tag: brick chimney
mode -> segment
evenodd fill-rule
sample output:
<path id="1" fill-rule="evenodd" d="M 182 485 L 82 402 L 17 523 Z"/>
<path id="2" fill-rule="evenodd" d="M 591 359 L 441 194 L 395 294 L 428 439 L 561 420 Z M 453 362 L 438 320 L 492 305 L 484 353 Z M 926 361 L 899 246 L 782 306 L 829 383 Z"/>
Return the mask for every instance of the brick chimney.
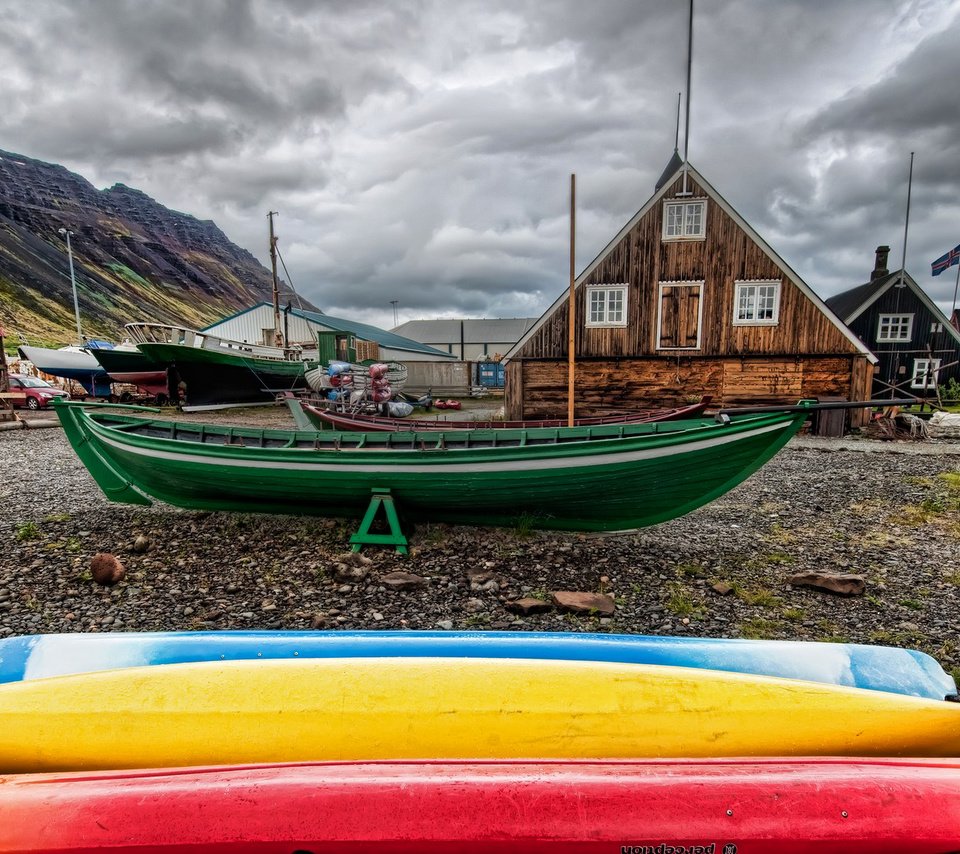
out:
<path id="1" fill-rule="evenodd" d="M 888 275 L 889 271 L 887 267 L 890 247 L 885 245 L 880 245 L 876 250 L 875 267 L 871 275 L 871 282 Z"/>

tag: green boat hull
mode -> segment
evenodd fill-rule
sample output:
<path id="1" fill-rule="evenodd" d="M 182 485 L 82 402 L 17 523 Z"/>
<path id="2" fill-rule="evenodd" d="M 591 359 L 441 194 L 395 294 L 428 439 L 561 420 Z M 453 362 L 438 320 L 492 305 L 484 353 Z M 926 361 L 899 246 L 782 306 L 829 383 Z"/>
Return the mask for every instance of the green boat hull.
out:
<path id="1" fill-rule="evenodd" d="M 165 343 L 142 343 L 137 346 L 147 358 L 172 368 L 186 387 L 186 406 L 191 407 L 205 407 L 272 402 L 278 391 L 308 388 L 304 373 L 318 366 L 317 362 L 263 358 L 238 352 L 228 352 L 223 348 L 214 349 Z"/>
<path id="2" fill-rule="evenodd" d="M 358 517 L 368 508 L 373 490 L 388 490 L 407 519 L 498 526 L 513 526 L 521 519 L 531 527 L 589 531 L 626 530 L 656 524 L 688 513 L 735 487 L 776 454 L 803 425 L 807 413 L 751 416 L 718 423 L 708 419 L 651 424 L 516 431 L 458 431 L 423 434 L 368 434 L 247 429 L 140 419 L 68 404 L 56 408 L 74 448 L 110 500 L 146 504 L 152 498 L 184 508 Z"/>

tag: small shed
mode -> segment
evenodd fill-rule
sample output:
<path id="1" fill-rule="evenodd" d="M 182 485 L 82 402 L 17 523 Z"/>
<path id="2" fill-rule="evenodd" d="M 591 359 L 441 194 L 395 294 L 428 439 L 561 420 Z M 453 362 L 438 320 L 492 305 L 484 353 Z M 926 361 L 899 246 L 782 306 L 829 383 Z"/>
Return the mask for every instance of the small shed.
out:
<path id="1" fill-rule="evenodd" d="M 412 320 L 395 327 L 392 331 L 451 354 L 464 361 L 498 361 L 526 332 L 536 322 L 537 318 L 442 318 L 425 320 Z"/>

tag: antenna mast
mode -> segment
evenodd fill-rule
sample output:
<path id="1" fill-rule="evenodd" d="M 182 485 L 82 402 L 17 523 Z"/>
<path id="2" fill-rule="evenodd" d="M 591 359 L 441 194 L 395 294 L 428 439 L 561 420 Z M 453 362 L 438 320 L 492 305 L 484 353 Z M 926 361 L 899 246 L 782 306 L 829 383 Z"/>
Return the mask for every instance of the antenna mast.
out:
<path id="1" fill-rule="evenodd" d="M 278 212 L 268 211 L 269 231 L 270 254 L 272 270 L 274 321 L 274 345 L 278 347 L 285 347 L 286 345 L 280 319 L 279 296 L 279 287 L 277 269 L 277 239 L 274 232 L 273 218 Z"/>
<path id="2" fill-rule="evenodd" d="M 685 141 L 684 158 L 683 189 L 680 195 L 691 195 L 687 185 L 688 171 L 688 153 L 689 147 L 691 84 L 692 68 L 693 24 L 694 0 L 689 1 L 688 42 L 687 73 L 685 123 Z"/>

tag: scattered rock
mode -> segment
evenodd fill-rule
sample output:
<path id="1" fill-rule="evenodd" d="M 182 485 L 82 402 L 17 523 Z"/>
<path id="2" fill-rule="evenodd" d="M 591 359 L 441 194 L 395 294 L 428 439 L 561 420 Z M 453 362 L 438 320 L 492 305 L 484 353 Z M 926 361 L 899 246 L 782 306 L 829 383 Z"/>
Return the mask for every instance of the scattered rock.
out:
<path id="1" fill-rule="evenodd" d="M 405 591 L 417 589 L 425 587 L 427 583 L 425 578 L 405 571 L 394 571 L 380 577 L 379 581 L 384 586 L 394 590 Z"/>
<path id="2" fill-rule="evenodd" d="M 471 598 L 466 600 L 463 606 L 464 610 L 470 613 L 477 613 L 486 609 L 487 605 L 483 600 L 475 598 Z"/>
<path id="3" fill-rule="evenodd" d="M 613 597 L 606 594 L 585 592 L 561 591 L 551 592 L 552 601 L 562 610 L 574 613 L 595 615 L 610 616 L 614 614 L 616 606 Z"/>
<path id="4" fill-rule="evenodd" d="M 90 565 L 90 571 L 94 581 L 103 586 L 112 586 L 122 580 L 126 573 L 125 566 L 111 553 L 96 553 L 92 559 Z"/>
<path id="5" fill-rule="evenodd" d="M 865 579 L 861 576 L 853 574 L 840 574 L 812 571 L 795 574 L 785 582 L 792 586 L 802 586 L 825 591 L 844 596 L 854 596 L 863 595 L 865 591 Z"/>
<path id="6" fill-rule="evenodd" d="M 451 620 L 441 620 L 437 622 L 437 626 L 442 629 L 447 631 L 452 630 L 454 625 Z"/>
<path id="7" fill-rule="evenodd" d="M 138 554 L 146 553 L 151 548 L 151 540 L 147 537 L 143 535 L 138 535 L 133 544 L 133 551 Z"/>
<path id="8" fill-rule="evenodd" d="M 712 584 L 712 588 L 718 595 L 725 596 L 731 594 L 734 590 L 733 585 L 723 581 Z"/>

